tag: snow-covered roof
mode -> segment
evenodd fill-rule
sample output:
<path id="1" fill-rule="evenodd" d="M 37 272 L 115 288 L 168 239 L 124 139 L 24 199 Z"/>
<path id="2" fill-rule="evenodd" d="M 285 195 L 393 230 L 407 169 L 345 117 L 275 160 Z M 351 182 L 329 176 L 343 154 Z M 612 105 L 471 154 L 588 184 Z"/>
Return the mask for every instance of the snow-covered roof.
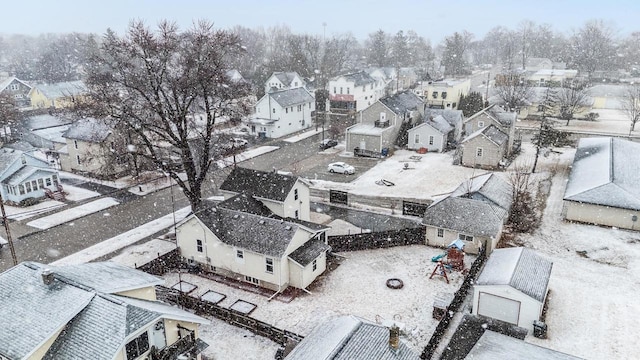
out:
<path id="1" fill-rule="evenodd" d="M 151 287 L 157 285 L 161 285 L 165 282 L 159 278 L 132 268 L 126 267 L 114 262 L 96 262 L 77 265 L 68 265 L 61 267 L 53 267 L 52 270 L 57 274 L 75 282 L 82 284 L 99 292 L 111 294 L 146 287 Z"/>
<path id="2" fill-rule="evenodd" d="M 505 335 L 493 331 L 487 330 L 473 347 L 465 359 L 476 360 L 513 359 L 544 360 L 571 360 L 580 358 L 536 345 Z"/>
<path id="3" fill-rule="evenodd" d="M 73 123 L 63 135 L 64 138 L 93 142 L 100 142 L 105 140 L 112 132 L 111 128 L 103 121 L 92 118 L 85 118 Z"/>
<path id="4" fill-rule="evenodd" d="M 294 77 L 298 77 L 300 78 L 297 72 L 275 72 L 271 75 L 274 76 L 286 86 L 291 86 L 292 81 L 296 78 Z"/>
<path id="5" fill-rule="evenodd" d="M 505 210 L 491 203 L 464 197 L 455 197 L 449 196 L 430 205 L 425 212 L 423 217 L 422 224 L 435 227 L 447 229 L 474 236 L 497 237 L 508 214 Z"/>
<path id="6" fill-rule="evenodd" d="M 407 112 L 422 109 L 424 101 L 411 91 L 404 91 L 391 95 L 381 98 L 379 101 L 396 114 L 403 114 Z"/>
<path id="7" fill-rule="evenodd" d="M 470 117 L 465 120 L 465 123 L 475 118 L 484 114 L 503 126 L 510 126 L 516 122 L 517 116 L 516 112 L 508 112 L 503 109 L 495 104 L 493 104 L 474 114 Z"/>
<path id="8" fill-rule="evenodd" d="M 455 127 L 460 126 L 463 122 L 464 116 L 462 110 L 443 109 L 427 108 L 425 111 L 425 119 L 429 119 L 432 117 L 434 118 L 438 116 L 442 116 L 451 126 Z"/>
<path id="9" fill-rule="evenodd" d="M 234 167 L 232 171 L 219 188 L 223 190 L 238 193 L 244 193 L 252 195 L 259 198 L 269 199 L 277 201 L 284 201 L 298 180 L 295 176 L 286 175 L 273 172 L 269 172 L 239 167 Z"/>
<path id="10" fill-rule="evenodd" d="M 35 130 L 55 127 L 64 125 L 68 125 L 72 123 L 72 120 L 61 116 L 56 116 L 48 114 L 42 114 L 40 115 L 36 115 L 30 116 L 25 119 L 26 127 L 31 130 Z"/>
<path id="11" fill-rule="evenodd" d="M 548 285 L 553 263 L 539 255 L 533 250 L 523 247 L 496 249 L 493 251 L 475 284 L 478 285 L 508 285 L 535 299 L 540 302 L 543 302 L 547 292 Z"/>
<path id="12" fill-rule="evenodd" d="M 414 352 L 400 340 L 399 347 L 396 352 L 389 346 L 389 329 L 383 326 L 371 323 L 354 316 L 340 316 L 320 324 L 293 349 L 285 359 L 290 360 L 306 360 L 310 359 L 319 360 L 368 360 L 372 359 L 381 360 L 416 360 L 420 358 Z"/>
<path id="13" fill-rule="evenodd" d="M 31 88 L 31 85 L 23 81 L 18 79 L 15 77 L 9 77 L 0 82 L 0 92 L 4 91 L 12 82 L 16 81 L 30 88 Z"/>
<path id="14" fill-rule="evenodd" d="M 485 137 L 494 143 L 499 146 L 507 142 L 509 136 L 500 130 L 495 126 L 491 124 L 472 133 L 462 140 L 463 143 L 471 140 L 481 135 Z"/>
<path id="15" fill-rule="evenodd" d="M 88 89 L 87 88 L 83 81 L 80 80 L 76 81 L 72 81 L 55 83 L 47 84 L 37 84 L 32 87 L 38 90 L 49 99 L 54 99 L 59 98 L 79 95 L 87 93 Z"/>
<path id="16" fill-rule="evenodd" d="M 482 175 L 476 176 L 461 184 L 452 192 L 450 196 L 454 196 L 461 197 L 465 196 L 473 199 L 487 201 L 491 202 L 500 207 L 508 211 L 511 207 L 513 199 L 513 193 L 511 185 L 492 173 L 488 173 Z"/>
<path id="17" fill-rule="evenodd" d="M 289 258 L 294 261 L 298 264 L 304 267 L 311 263 L 315 259 L 316 259 L 321 255 L 325 253 L 332 248 L 319 239 L 314 239 L 309 241 L 308 241 L 290 254 Z"/>
<path id="18" fill-rule="evenodd" d="M 369 123 L 359 123 L 352 126 L 347 129 L 347 133 L 351 134 L 368 135 L 380 136 L 385 131 L 393 129 L 393 127 L 385 127 L 387 128 L 376 127 L 375 124 Z"/>
<path id="19" fill-rule="evenodd" d="M 365 71 L 358 71 L 360 72 L 351 73 L 334 77 L 332 80 L 336 80 L 342 78 L 349 82 L 353 82 L 355 86 L 360 86 L 372 83 L 375 83 L 376 80 L 372 77 Z"/>
<path id="20" fill-rule="evenodd" d="M 28 165 L 21 168 L 2 181 L 3 184 L 14 186 L 21 184 L 26 180 L 31 177 L 36 173 L 40 173 L 40 178 L 52 175 L 50 174 L 57 174 L 56 170 L 44 168 L 40 168 Z"/>
<path id="21" fill-rule="evenodd" d="M 280 90 L 271 92 L 267 95 L 274 99 L 277 103 L 283 107 L 287 107 L 300 104 L 314 102 L 314 97 L 309 92 L 309 91 L 302 87 L 297 88 Z"/>
<path id="22" fill-rule="evenodd" d="M 640 168 L 640 161 L 637 156 L 640 151 L 640 143 L 614 138 L 582 138 L 579 142 L 567 184 L 564 197 L 565 200 L 636 210 L 640 210 L 640 176 L 638 172 Z"/>

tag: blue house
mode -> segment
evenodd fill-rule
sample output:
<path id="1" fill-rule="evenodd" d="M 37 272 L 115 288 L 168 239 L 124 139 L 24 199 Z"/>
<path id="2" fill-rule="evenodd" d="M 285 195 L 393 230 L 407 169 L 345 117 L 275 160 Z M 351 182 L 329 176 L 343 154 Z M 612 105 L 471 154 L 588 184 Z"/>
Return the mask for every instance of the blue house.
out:
<path id="1" fill-rule="evenodd" d="M 41 198 L 48 195 L 59 199 L 62 192 L 62 187 L 59 180 L 58 172 L 50 168 L 46 161 L 35 157 L 29 154 L 18 150 L 6 148 L 0 149 L 0 193 L 4 202 L 18 203 L 24 199 L 29 198 Z"/>

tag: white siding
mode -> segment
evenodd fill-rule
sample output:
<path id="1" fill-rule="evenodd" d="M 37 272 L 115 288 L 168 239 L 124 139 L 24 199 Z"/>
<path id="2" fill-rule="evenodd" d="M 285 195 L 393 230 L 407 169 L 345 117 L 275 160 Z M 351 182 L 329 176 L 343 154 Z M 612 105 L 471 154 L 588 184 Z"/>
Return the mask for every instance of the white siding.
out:
<path id="1" fill-rule="evenodd" d="M 477 315 L 484 310 L 486 315 L 492 315 L 501 320 L 508 321 L 514 306 L 513 301 L 520 304 L 519 308 L 517 325 L 527 329 L 532 332 L 533 330 L 533 321 L 540 319 L 543 304 L 527 295 L 508 285 L 474 285 L 473 308 L 472 314 Z M 480 307 L 480 301 L 486 301 L 487 303 Z"/>
<path id="2" fill-rule="evenodd" d="M 581 222 L 635 230 L 640 229 L 640 211 L 617 208 L 569 201 L 565 201 L 564 206 L 565 218 L 568 220 Z M 636 222 L 632 221 L 635 215 Z"/>

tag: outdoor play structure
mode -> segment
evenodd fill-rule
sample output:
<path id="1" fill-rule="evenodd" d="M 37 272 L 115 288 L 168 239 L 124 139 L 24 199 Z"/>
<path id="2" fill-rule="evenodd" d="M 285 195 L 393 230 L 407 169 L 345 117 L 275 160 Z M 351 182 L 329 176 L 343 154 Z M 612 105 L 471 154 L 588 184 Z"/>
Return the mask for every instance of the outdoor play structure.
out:
<path id="1" fill-rule="evenodd" d="M 446 272 L 457 271 L 464 271 L 464 250 L 463 252 L 464 243 L 458 239 L 451 243 L 447 248 L 446 252 L 432 257 L 431 261 L 437 263 L 429 278 L 430 279 L 436 275 L 444 277 L 447 283 L 450 283 Z"/>

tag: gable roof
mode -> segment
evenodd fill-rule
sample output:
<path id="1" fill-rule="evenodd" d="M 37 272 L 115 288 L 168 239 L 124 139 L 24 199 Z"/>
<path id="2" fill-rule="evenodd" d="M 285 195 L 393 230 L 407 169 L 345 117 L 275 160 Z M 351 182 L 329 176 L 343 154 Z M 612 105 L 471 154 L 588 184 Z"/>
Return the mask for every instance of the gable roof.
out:
<path id="1" fill-rule="evenodd" d="M 43 166 L 41 168 L 33 166 L 29 166 L 29 168 L 45 170 L 48 170 L 48 164 L 47 162 L 32 155 L 19 150 L 8 148 L 0 148 L 0 177 L 5 177 L 4 179 L 6 182 L 6 177 L 12 176 L 18 172 L 25 167 L 20 167 L 12 173 L 5 173 L 13 164 L 20 160 L 23 156 L 26 158 L 31 158 L 35 162 L 39 163 Z M 29 170 L 23 170 L 23 174 L 28 171 Z"/>
<path id="2" fill-rule="evenodd" d="M 303 87 L 299 87 L 297 88 L 280 90 L 271 92 L 266 95 L 274 99 L 277 103 L 283 107 L 287 107 L 299 104 L 313 102 L 315 98 Z"/>
<path id="3" fill-rule="evenodd" d="M 390 95 L 379 99 L 379 101 L 396 114 L 403 114 L 409 111 L 421 110 L 424 104 L 424 102 L 416 95 L 410 91 L 405 91 Z"/>
<path id="4" fill-rule="evenodd" d="M 640 151 L 640 143 L 614 138 L 582 138 L 579 142 L 565 191 L 564 200 L 574 201 L 634 210 L 640 210 L 640 177 L 637 172 L 640 165 L 637 155 Z"/>
<path id="5" fill-rule="evenodd" d="M 97 262 L 74 265 L 67 265 L 63 267 L 57 267 L 53 268 L 56 274 L 77 283 L 82 284 L 99 292 L 111 294 L 136 289 L 158 285 L 162 285 L 164 281 L 156 277 L 132 268 L 126 267 L 114 262 Z"/>
<path id="6" fill-rule="evenodd" d="M 276 77 L 281 82 L 286 86 L 290 86 L 292 81 L 293 81 L 296 76 L 301 79 L 297 72 L 275 72 L 271 75 Z"/>
<path id="7" fill-rule="evenodd" d="M 462 110 L 441 109 L 429 108 L 425 108 L 425 119 L 429 119 L 432 117 L 442 116 L 451 126 L 455 127 L 459 126 L 463 123 L 464 119 Z"/>
<path id="8" fill-rule="evenodd" d="M 503 126 L 510 126 L 515 123 L 518 115 L 514 112 L 507 112 L 500 107 L 495 104 L 493 104 L 474 114 L 470 117 L 465 120 L 465 123 L 473 119 L 484 114 L 499 124 Z"/>
<path id="9" fill-rule="evenodd" d="M 336 80 L 343 77 L 346 81 L 354 83 L 354 86 L 360 86 L 372 83 L 375 83 L 376 80 L 372 77 L 365 71 L 361 71 L 342 75 L 336 76 L 331 80 Z"/>
<path id="10" fill-rule="evenodd" d="M 325 253 L 332 248 L 319 239 L 313 239 L 308 241 L 290 254 L 289 258 L 304 267 L 311 263 L 314 259 L 318 258 L 321 254 Z"/>
<path id="11" fill-rule="evenodd" d="M 88 92 L 87 88 L 83 81 L 79 80 L 75 81 L 71 81 L 47 84 L 37 84 L 32 87 L 38 90 L 49 99 L 54 99 L 59 98 L 79 95 L 84 94 Z"/>
<path id="12" fill-rule="evenodd" d="M 495 249 L 492 253 L 475 284 L 478 285 L 508 285 L 524 293 L 540 302 L 544 302 L 546 294 L 553 263 L 539 255 L 534 251 L 530 249 L 522 247 L 513 248 Z"/>
<path id="13" fill-rule="evenodd" d="M 497 237 L 508 214 L 505 210 L 490 203 L 469 198 L 449 196 L 441 200 L 430 205 L 426 210 L 423 217 L 422 224 L 435 227 L 447 229 L 475 236 Z"/>
<path id="14" fill-rule="evenodd" d="M 230 198 L 218 203 L 217 207 L 233 210 L 239 211 L 262 216 L 267 217 L 275 217 L 272 211 L 260 201 L 255 199 L 254 197 L 245 193 L 240 193 Z"/>
<path id="15" fill-rule="evenodd" d="M 513 191 L 511 185 L 505 181 L 501 179 L 494 173 L 488 173 L 474 177 L 460 184 L 451 194 L 451 196 L 458 196 L 456 197 L 466 196 L 473 199 L 490 202 L 508 211 L 511 207 L 513 199 Z"/>
<path id="16" fill-rule="evenodd" d="M 278 201 L 284 201 L 299 178 L 288 175 L 285 175 L 274 172 L 267 172 L 239 167 L 235 167 L 222 184 L 219 189 L 239 193 L 244 193 L 252 195 L 259 198 L 263 198 Z"/>
<path id="17" fill-rule="evenodd" d="M 546 360 L 565 360 L 580 359 L 580 358 L 536 345 L 505 335 L 487 329 L 476 343 L 466 357 L 467 359 L 480 360 L 509 359 Z"/>
<path id="18" fill-rule="evenodd" d="M 314 328 L 285 358 L 287 360 L 305 360 L 309 359 L 320 360 L 367 360 L 371 359 L 382 360 L 418 360 L 419 356 L 400 340 L 398 351 L 392 350 L 389 345 L 389 329 L 383 326 L 371 323 L 354 316 L 341 316 L 325 322 Z"/>
<path id="19" fill-rule="evenodd" d="M 111 128 L 103 121 L 92 118 L 85 118 L 74 123 L 63 133 L 63 137 L 69 139 L 91 142 L 103 142 L 112 132 Z"/>
<path id="20" fill-rule="evenodd" d="M 15 77 L 9 77 L 0 82 L 0 92 L 4 91 L 12 82 L 16 81 L 30 88 L 32 87 L 32 86 L 25 82 Z"/>
<path id="21" fill-rule="evenodd" d="M 508 141 L 508 135 L 503 132 L 492 124 L 476 131 L 468 136 L 462 140 L 462 143 L 467 142 L 479 136 L 483 136 L 498 146 L 502 145 Z"/>

